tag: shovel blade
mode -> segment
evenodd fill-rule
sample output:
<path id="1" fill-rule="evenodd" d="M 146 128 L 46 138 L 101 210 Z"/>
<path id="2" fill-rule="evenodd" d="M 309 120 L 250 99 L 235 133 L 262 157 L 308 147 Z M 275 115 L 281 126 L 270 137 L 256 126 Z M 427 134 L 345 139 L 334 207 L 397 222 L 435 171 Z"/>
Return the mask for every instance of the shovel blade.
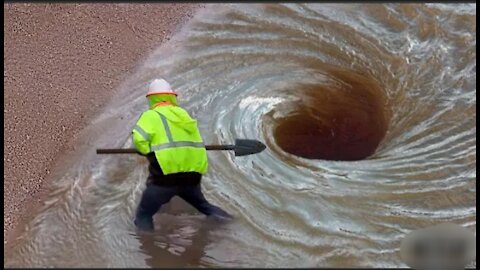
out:
<path id="1" fill-rule="evenodd" d="M 254 154 L 258 153 L 263 151 L 267 147 L 261 142 L 256 140 L 244 139 L 236 139 L 235 142 L 235 146 L 234 150 L 235 156 L 242 156 Z"/>

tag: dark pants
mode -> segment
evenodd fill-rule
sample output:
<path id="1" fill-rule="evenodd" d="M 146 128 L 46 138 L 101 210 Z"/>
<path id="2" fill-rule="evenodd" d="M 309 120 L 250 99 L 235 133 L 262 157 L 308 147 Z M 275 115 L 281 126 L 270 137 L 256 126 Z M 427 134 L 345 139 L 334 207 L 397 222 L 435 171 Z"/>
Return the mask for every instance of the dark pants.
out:
<path id="1" fill-rule="evenodd" d="M 147 187 L 144 191 L 136 213 L 135 224 L 139 229 L 150 231 L 154 229 L 153 221 L 153 217 L 163 204 L 168 203 L 175 195 L 180 197 L 193 206 L 199 211 L 208 216 L 213 216 L 223 218 L 228 218 L 232 217 L 228 213 L 216 206 L 209 203 L 205 198 L 201 190 L 200 181 L 201 176 L 186 173 L 176 177 L 173 175 L 168 175 L 170 179 L 160 179 L 150 176 L 147 182 Z M 198 181 L 197 181 L 193 178 L 198 178 Z"/>

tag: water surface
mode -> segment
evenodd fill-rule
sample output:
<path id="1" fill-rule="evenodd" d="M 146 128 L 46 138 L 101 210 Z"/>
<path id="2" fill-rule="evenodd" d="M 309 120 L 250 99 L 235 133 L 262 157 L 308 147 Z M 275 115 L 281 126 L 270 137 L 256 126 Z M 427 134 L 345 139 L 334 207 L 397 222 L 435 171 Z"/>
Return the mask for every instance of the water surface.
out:
<path id="1" fill-rule="evenodd" d="M 444 222 L 452 222 L 476 230 L 476 4 L 347 4 L 247 4 L 214 6 L 194 18 L 177 39 L 157 50 L 119 90 L 118 95 L 84 132 L 77 152 L 62 163 L 45 206 L 30 222 L 21 238 L 5 259 L 4 266 L 33 267 L 156 267 L 167 266 L 280 267 L 405 267 L 399 256 L 400 241 L 412 230 Z M 155 77 L 166 77 L 178 92 L 180 103 L 197 119 L 206 144 L 231 143 L 236 138 L 260 139 L 269 147 L 261 154 L 235 158 L 230 152 L 209 152 L 210 167 L 201 184 L 208 199 L 237 217 L 232 223 L 218 224 L 210 221 L 180 200 L 174 200 L 156 216 L 157 231 L 152 235 L 138 235 L 131 221 L 147 174 L 147 161 L 137 156 L 95 156 L 94 148 L 131 147 L 130 129 L 146 106 L 146 84 Z"/>

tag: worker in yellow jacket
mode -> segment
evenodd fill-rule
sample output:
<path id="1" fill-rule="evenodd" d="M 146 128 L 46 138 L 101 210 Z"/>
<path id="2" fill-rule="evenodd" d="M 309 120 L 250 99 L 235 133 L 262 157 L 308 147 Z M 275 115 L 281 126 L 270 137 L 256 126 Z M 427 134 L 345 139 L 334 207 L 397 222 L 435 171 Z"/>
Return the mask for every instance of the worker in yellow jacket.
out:
<path id="1" fill-rule="evenodd" d="M 211 204 L 207 201 L 202 193 L 200 184 L 202 176 L 207 172 L 208 162 L 206 150 L 195 119 L 191 118 L 187 111 L 178 106 L 176 95 L 169 83 L 163 79 L 155 79 L 150 85 L 146 96 L 149 102 L 149 110 L 142 113 L 132 131 L 133 141 L 137 151 L 146 156 L 150 163 L 146 189 L 144 191 L 136 213 L 135 222 L 137 228 L 144 230 L 154 230 L 153 217 L 162 205 L 170 201 L 173 196 L 179 196 L 205 215 L 226 218 L 231 217 L 228 213 L 218 207 Z"/>

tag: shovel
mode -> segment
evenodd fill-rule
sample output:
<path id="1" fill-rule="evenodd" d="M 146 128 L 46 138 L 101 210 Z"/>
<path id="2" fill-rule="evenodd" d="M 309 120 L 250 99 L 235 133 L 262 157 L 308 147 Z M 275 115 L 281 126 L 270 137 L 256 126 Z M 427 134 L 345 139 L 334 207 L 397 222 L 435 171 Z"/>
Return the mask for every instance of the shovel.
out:
<path id="1" fill-rule="evenodd" d="M 244 156 L 259 153 L 263 151 L 267 147 L 263 143 L 257 140 L 243 139 L 236 139 L 234 145 L 205 145 L 206 150 L 213 151 L 226 150 L 230 151 L 233 150 L 236 156 Z M 125 149 L 97 149 L 96 152 L 98 154 L 140 154 L 136 149 L 132 148 L 127 148 Z"/>

